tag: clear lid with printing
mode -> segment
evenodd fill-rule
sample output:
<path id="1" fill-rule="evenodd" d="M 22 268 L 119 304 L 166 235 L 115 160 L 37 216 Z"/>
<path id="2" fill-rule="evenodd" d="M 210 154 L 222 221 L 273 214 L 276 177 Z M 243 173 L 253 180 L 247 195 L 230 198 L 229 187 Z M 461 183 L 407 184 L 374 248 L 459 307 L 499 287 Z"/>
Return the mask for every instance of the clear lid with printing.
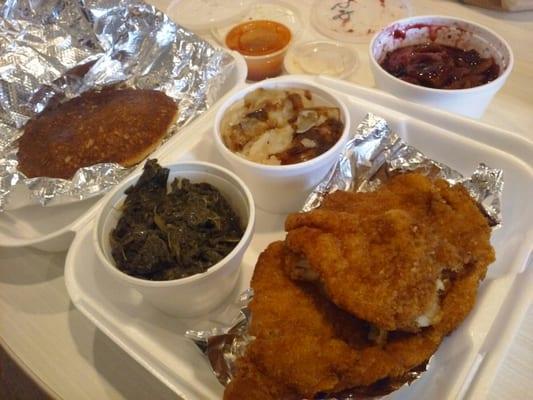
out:
<path id="1" fill-rule="evenodd" d="M 392 22 L 396 20 L 410 16 L 410 0 L 316 0 L 312 6 L 311 21 L 315 29 L 322 34 L 332 39 L 340 41 L 356 43 L 363 43 L 368 42 L 375 33 Z"/>
<path id="2" fill-rule="evenodd" d="M 222 0 L 174 0 L 165 11 L 172 19 L 182 26 L 196 32 L 208 31 L 213 28 L 230 24 L 244 17 L 249 11 L 253 0 L 232 0 L 228 1 Z"/>

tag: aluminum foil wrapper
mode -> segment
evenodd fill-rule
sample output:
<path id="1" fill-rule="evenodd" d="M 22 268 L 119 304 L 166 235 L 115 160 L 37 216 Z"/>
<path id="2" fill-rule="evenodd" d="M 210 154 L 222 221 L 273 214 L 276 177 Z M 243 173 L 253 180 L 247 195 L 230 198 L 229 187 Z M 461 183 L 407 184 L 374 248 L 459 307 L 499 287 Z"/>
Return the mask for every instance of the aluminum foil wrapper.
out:
<path id="1" fill-rule="evenodd" d="M 464 176 L 448 166 L 425 156 L 422 152 L 404 142 L 396 133 L 392 132 L 386 120 L 369 113 L 358 127 L 353 137 L 347 144 L 343 152 L 325 180 L 316 187 L 307 199 L 301 211 L 309 211 L 319 206 L 326 194 L 339 190 L 364 192 L 376 189 L 380 184 L 391 176 L 400 172 L 415 171 L 434 178 L 441 178 L 452 184 L 461 183 L 478 203 L 488 218 L 491 227 L 498 227 L 501 223 L 501 197 L 503 189 L 503 170 L 488 167 L 484 164 L 480 164 L 470 176 Z"/>
<path id="2" fill-rule="evenodd" d="M 227 385 L 231 380 L 234 373 L 235 363 L 236 359 L 244 354 L 247 345 L 254 338 L 246 333 L 247 332 L 251 317 L 248 305 L 253 298 L 253 289 L 249 288 L 242 293 L 238 299 L 236 306 L 241 309 L 229 326 L 216 326 L 203 330 L 188 330 L 185 334 L 186 337 L 194 341 L 201 350 L 208 358 L 215 374 L 217 378 L 223 385 Z"/>
<path id="3" fill-rule="evenodd" d="M 302 211 L 309 211 L 319 206 L 326 195 L 337 190 L 354 191 L 372 191 L 391 176 L 398 173 L 415 170 L 428 176 L 443 178 L 451 184 L 461 183 L 467 188 L 473 198 L 477 201 L 493 227 L 498 227 L 501 223 L 501 213 L 500 204 L 503 187 L 503 175 L 501 170 L 490 168 L 481 163 L 469 178 L 437 161 L 431 159 L 415 148 L 406 144 L 396 133 L 392 132 L 386 120 L 369 113 L 358 127 L 328 175 L 313 191 L 305 202 Z M 215 374 L 220 382 L 225 386 L 231 381 L 235 368 L 235 360 L 245 352 L 246 345 L 254 338 L 246 334 L 251 317 L 248 304 L 253 297 L 252 289 L 247 289 L 239 300 L 242 308 L 233 325 L 198 331 L 187 331 L 186 336 L 195 342 L 208 358 Z M 416 367 L 397 380 L 385 379 L 369 387 L 355 388 L 343 392 L 316 398 L 321 400 L 380 399 L 419 378 L 423 372 L 430 368 L 430 359 L 422 365 Z"/>
<path id="4" fill-rule="evenodd" d="M 204 330 L 188 330 L 185 335 L 195 343 L 208 359 L 215 375 L 221 384 L 225 386 L 230 382 L 235 372 L 236 359 L 244 355 L 247 346 L 255 337 L 248 335 L 248 328 L 252 318 L 248 305 L 253 298 L 253 289 L 249 288 L 242 293 L 234 306 L 241 306 L 240 311 L 229 326 L 217 326 Z M 412 369 L 399 378 L 381 380 L 370 386 L 355 388 L 332 395 L 322 396 L 317 396 L 315 400 L 380 400 L 384 396 L 419 378 L 421 374 L 429 368 L 429 361 Z"/>
<path id="5" fill-rule="evenodd" d="M 179 106 L 179 116 L 171 134 L 191 121 L 220 97 L 221 88 L 235 63 L 233 57 L 226 52 L 212 47 L 208 42 L 172 22 L 166 15 L 152 6 L 137 0 L 12 0 L 0 3 L 0 149 L 0 209 L 6 208 L 9 195 L 17 184 L 24 184 L 29 190 L 33 201 L 44 205 L 59 198 L 84 199 L 102 193 L 130 172 L 116 164 L 100 164 L 81 169 L 71 180 L 44 178 L 27 179 L 17 168 L 17 142 L 27 121 L 50 105 L 79 95 L 85 91 L 118 84 L 135 88 L 161 90 L 174 99 Z"/>

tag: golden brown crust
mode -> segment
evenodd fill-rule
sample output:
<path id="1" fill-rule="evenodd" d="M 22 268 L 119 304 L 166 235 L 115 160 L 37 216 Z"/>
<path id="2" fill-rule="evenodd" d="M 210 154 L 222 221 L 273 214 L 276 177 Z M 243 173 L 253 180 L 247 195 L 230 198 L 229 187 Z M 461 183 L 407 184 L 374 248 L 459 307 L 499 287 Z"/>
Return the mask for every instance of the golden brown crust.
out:
<path id="1" fill-rule="evenodd" d="M 402 382 L 408 371 L 424 363 L 436 351 L 442 340 L 460 324 L 474 306 L 478 285 L 495 256 L 490 243 L 490 228 L 475 203 L 461 186 L 451 187 L 444 181 L 433 182 L 416 174 L 406 174 L 393 180 L 379 191 L 371 194 L 338 193 L 328 197 L 321 208 L 310 213 L 290 215 L 285 224 L 289 231 L 286 241 L 272 243 L 259 257 L 251 283 L 255 294 L 250 306 L 252 318 L 248 333 L 255 337 L 236 364 L 236 375 L 225 391 L 225 400 L 248 398 L 260 400 L 312 398 L 319 393 L 331 394 L 354 388 L 362 392 L 381 383 Z M 446 288 L 440 295 L 440 317 L 432 326 L 411 331 L 393 330 L 377 344 L 370 337 L 375 319 L 386 321 L 387 313 L 397 316 L 417 308 L 427 289 L 423 289 L 427 273 L 431 283 L 443 270 L 441 264 L 448 267 L 445 274 Z M 426 265 L 421 274 L 412 271 L 404 272 L 405 266 L 417 260 Z M 298 254 L 304 254 L 311 267 L 297 264 Z M 380 273 L 379 265 L 392 263 L 391 270 Z M 338 307 L 348 308 L 347 304 L 357 310 L 353 314 Z M 362 265 L 351 268 L 354 259 Z"/>
<path id="2" fill-rule="evenodd" d="M 224 398 L 290 399 L 293 393 L 298 394 L 297 398 L 304 396 L 312 397 L 315 393 L 350 387 L 361 382 L 369 383 L 374 381 L 374 376 L 382 377 L 391 369 L 379 360 L 380 365 L 374 365 L 372 361 L 362 364 L 356 362 L 362 355 L 357 349 L 364 347 L 367 342 L 365 324 L 339 309 L 323 298 L 319 292 L 311 285 L 293 282 L 284 274 L 283 265 L 285 250 L 283 242 L 274 242 L 260 256 L 254 272 L 251 285 L 254 290 L 254 299 L 251 303 L 252 321 L 249 332 L 256 339 L 248 346 L 245 357 L 237 362 L 237 374 L 227 390 L 233 396 Z M 344 383 L 349 371 L 355 367 L 358 372 L 356 379 Z M 270 381 L 268 392 L 259 385 L 249 384 L 266 380 Z M 283 397 L 274 396 L 270 393 L 284 393 Z"/>
<path id="3" fill-rule="evenodd" d="M 225 391 L 224 400 L 244 399 L 268 400 L 312 398 L 318 393 L 333 393 L 356 387 L 367 386 L 385 378 L 397 378 L 426 361 L 437 349 L 443 338 L 460 324 L 474 305 L 477 287 L 487 268 L 479 262 L 460 277 L 452 281 L 442 301 L 442 319 L 436 324 L 417 333 L 393 332 L 381 347 L 367 339 L 369 327 L 366 323 L 339 309 L 325 298 L 316 287 L 310 284 L 291 280 L 284 272 L 285 246 L 283 242 L 274 242 L 260 255 L 251 283 L 255 294 L 250 306 L 252 317 L 250 332 L 255 338 L 247 347 L 245 355 L 236 362 L 236 375 Z"/>
<path id="4" fill-rule="evenodd" d="M 463 274 L 478 263 L 485 268 L 495 259 L 490 242 L 490 226 L 464 188 L 459 185 L 451 187 L 442 179 L 434 182 L 418 174 L 406 174 L 395 177 L 378 191 L 369 193 L 355 193 L 337 192 L 326 198 L 323 207 L 308 213 L 292 214 L 286 220 L 287 235 L 286 244 L 290 251 L 286 266 L 291 278 L 316 281 L 322 286 L 330 299 L 341 308 L 385 330 L 398 330 L 415 331 L 419 329 L 419 317 L 430 315 L 433 322 L 440 318 L 437 289 L 437 280 L 444 284 L 451 274 Z"/>
<path id="5" fill-rule="evenodd" d="M 157 147 L 175 120 L 177 113 L 177 107 L 173 100 L 160 91 L 131 89 L 108 89 L 98 92 L 88 92 L 50 109 L 46 110 L 28 122 L 19 143 L 18 157 L 20 170 L 28 177 L 42 176 L 69 179 L 80 168 L 104 162 L 115 162 L 127 167 L 134 165 L 141 161 Z"/>
<path id="6" fill-rule="evenodd" d="M 280 384 L 270 377 L 260 372 L 252 361 L 246 355 L 236 361 L 236 365 L 237 371 L 236 375 L 226 387 L 224 393 L 223 400 L 274 400 L 301 400 L 301 396 L 287 387 Z"/>

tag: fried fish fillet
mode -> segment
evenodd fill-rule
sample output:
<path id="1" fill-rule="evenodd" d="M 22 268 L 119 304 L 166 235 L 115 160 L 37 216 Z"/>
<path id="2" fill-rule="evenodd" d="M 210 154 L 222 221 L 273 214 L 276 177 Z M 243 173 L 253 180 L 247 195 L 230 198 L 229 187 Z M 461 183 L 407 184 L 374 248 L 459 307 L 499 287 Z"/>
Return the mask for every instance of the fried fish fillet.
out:
<path id="1" fill-rule="evenodd" d="M 57 106 L 44 111 L 28 122 L 20 139 L 18 153 L 19 169 L 28 177 L 37 177 L 41 176 L 68 179 L 80 168 L 104 162 L 116 162 L 127 168 L 141 161 L 157 147 L 177 117 L 177 107 L 174 101 L 163 93 L 155 90 L 125 89 L 106 89 L 98 92 L 90 91 Z"/>
<path id="2" fill-rule="evenodd" d="M 441 299 L 448 289 L 450 278 L 467 274 L 470 270 L 480 268 L 483 277 L 488 265 L 494 260 L 494 252 L 490 244 L 490 227 L 477 205 L 461 185 L 450 186 L 441 179 L 433 181 L 417 173 L 409 173 L 393 177 L 375 192 L 363 193 L 336 192 L 328 196 L 319 209 L 307 213 L 291 214 L 286 221 L 288 254 L 285 265 L 291 278 L 316 282 L 336 305 L 354 315 L 386 331 L 414 331 L 437 322 L 442 318 Z M 471 287 L 475 295 L 477 283 Z"/>
<path id="3" fill-rule="evenodd" d="M 252 317 L 249 333 L 256 338 L 247 347 L 245 353 L 236 363 L 236 375 L 225 389 L 224 400 L 250 399 L 255 400 L 289 400 L 314 397 L 317 393 L 332 393 L 355 387 L 370 385 L 382 379 L 398 377 L 428 359 L 434 352 L 444 337 L 462 321 L 474 304 L 475 293 L 472 289 L 484 273 L 484 269 L 478 265 L 470 269 L 458 279 L 451 280 L 449 289 L 442 301 L 442 319 L 436 324 L 417 333 L 395 332 L 390 334 L 382 346 L 368 340 L 369 324 L 338 308 L 325 297 L 315 285 L 290 279 L 283 270 L 287 251 L 283 242 L 274 242 L 260 256 L 254 272 L 251 285 L 255 294 L 250 306 Z"/>

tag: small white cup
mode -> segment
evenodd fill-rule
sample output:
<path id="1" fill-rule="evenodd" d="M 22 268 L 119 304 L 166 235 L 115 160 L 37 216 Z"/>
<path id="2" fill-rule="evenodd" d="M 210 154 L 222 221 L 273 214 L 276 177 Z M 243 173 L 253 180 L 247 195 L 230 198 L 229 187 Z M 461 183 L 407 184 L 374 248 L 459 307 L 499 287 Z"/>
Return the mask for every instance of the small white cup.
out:
<path id="1" fill-rule="evenodd" d="M 220 107 L 215 117 L 214 138 L 217 149 L 234 170 L 246 183 L 250 188 L 257 206 L 264 210 L 273 213 L 282 214 L 299 211 L 310 192 L 325 176 L 337 159 L 348 139 L 350 126 L 350 119 L 348 111 L 344 103 L 323 88 L 309 83 L 304 79 L 290 76 L 266 80 L 249 86 L 229 97 Z M 224 143 L 221 135 L 220 126 L 225 112 L 235 103 L 257 88 L 272 89 L 286 89 L 290 88 L 307 89 L 322 103 L 339 108 L 344 128 L 340 138 L 331 148 L 319 156 L 307 161 L 295 164 L 285 165 L 267 165 L 247 160 L 231 151 Z"/>
<path id="2" fill-rule="evenodd" d="M 395 22 L 385 28 L 374 36 L 369 47 L 369 56 L 371 69 L 378 88 L 388 92 L 400 98 L 474 118 L 480 118 L 498 90 L 503 86 L 513 67 L 514 61 L 512 50 L 505 40 L 491 30 L 478 24 L 454 17 L 440 16 L 419 16 L 403 19 Z M 482 57 L 494 57 L 495 62 L 500 66 L 500 74 L 498 78 L 481 86 L 465 89 L 437 89 L 420 86 L 406 82 L 394 76 L 381 67 L 380 63 L 384 60 L 386 54 L 398 48 L 432 41 L 439 44 L 454 46 L 467 50 L 474 49 L 479 52 Z"/>
<path id="3" fill-rule="evenodd" d="M 142 279 L 128 275 L 117 268 L 111 254 L 110 235 L 121 215 L 120 206 L 126 198 L 125 191 L 139 179 L 139 173 L 120 183 L 107 197 L 98 215 L 93 233 L 93 239 L 96 252 L 105 270 L 121 283 L 140 292 L 146 300 L 159 310 L 171 315 L 181 317 L 191 317 L 207 313 L 220 304 L 231 292 L 237 283 L 242 258 L 251 240 L 255 221 L 255 210 L 252 196 L 248 188 L 236 175 L 224 168 L 213 164 L 201 162 L 181 162 L 167 167 L 170 171 L 168 185 L 177 177 L 187 178 L 194 182 L 208 182 L 219 190 L 240 218 L 245 230 L 241 239 L 235 248 L 224 258 L 205 272 L 180 279 L 165 281 L 154 281 Z"/>

